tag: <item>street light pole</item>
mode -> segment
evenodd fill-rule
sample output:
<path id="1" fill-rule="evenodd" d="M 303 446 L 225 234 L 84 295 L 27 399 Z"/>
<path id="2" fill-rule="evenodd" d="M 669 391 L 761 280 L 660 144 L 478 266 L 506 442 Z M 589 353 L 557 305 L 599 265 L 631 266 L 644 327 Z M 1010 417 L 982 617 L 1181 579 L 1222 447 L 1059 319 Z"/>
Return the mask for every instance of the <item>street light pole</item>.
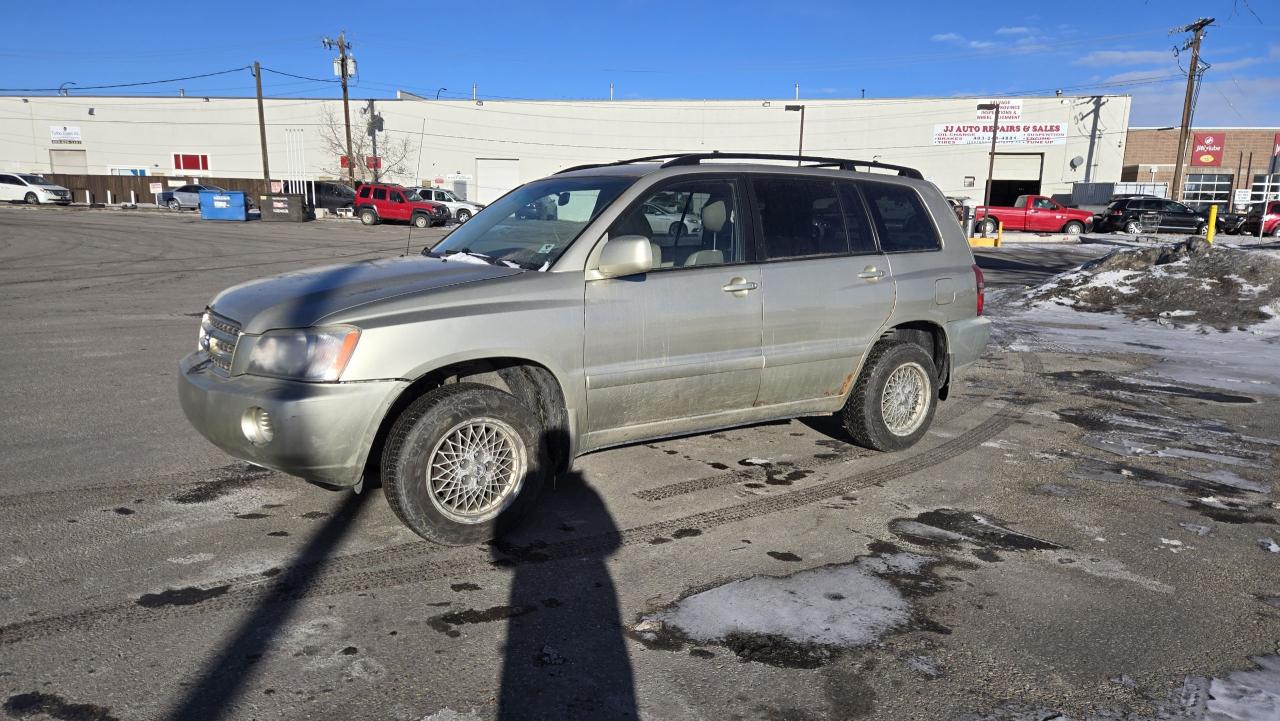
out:
<path id="1" fill-rule="evenodd" d="M 989 165 L 984 198 L 984 206 L 990 208 L 993 181 L 994 163 L 998 135 L 1000 107 L 999 103 L 984 103 L 977 106 L 977 110 L 993 110 L 994 114 L 991 147 L 989 155 Z"/>
<path id="2" fill-rule="evenodd" d="M 792 104 L 784 106 L 786 111 L 800 111 L 800 124 L 798 149 L 797 156 L 803 156 L 803 140 L 805 113 L 806 106 L 803 104 Z M 801 161 L 798 157 L 797 162 L 797 166 L 801 166 Z"/>

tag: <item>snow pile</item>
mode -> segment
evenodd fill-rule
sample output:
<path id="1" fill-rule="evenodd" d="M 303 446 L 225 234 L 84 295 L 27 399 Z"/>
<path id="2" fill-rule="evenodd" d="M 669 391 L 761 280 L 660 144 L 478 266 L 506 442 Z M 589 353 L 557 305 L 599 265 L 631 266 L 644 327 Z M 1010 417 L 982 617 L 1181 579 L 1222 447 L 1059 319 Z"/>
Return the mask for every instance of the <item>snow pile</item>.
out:
<path id="1" fill-rule="evenodd" d="M 822 567 L 783 577 L 757 576 L 732 582 L 686 597 L 672 608 L 653 617 L 664 624 L 677 628 L 690 638 L 703 643 L 722 641 L 733 634 L 755 634 L 781 637 L 796 643 L 841 647 L 861 646 L 906 623 L 912 614 L 910 604 L 893 584 L 881 576 L 918 573 L 931 558 L 901 552 L 885 557 L 867 557 L 848 565 Z"/>
<path id="2" fill-rule="evenodd" d="M 1169 246 L 1118 250 L 1029 290 L 1019 304 L 1031 307 L 1063 306 L 1084 312 L 1118 312 L 1134 320 L 1152 319 L 1163 325 L 1211 327 L 1221 331 L 1247 328 L 1280 316 L 1280 256 L 1268 251 L 1248 250 L 1210 245 L 1200 238 L 1194 238 Z"/>

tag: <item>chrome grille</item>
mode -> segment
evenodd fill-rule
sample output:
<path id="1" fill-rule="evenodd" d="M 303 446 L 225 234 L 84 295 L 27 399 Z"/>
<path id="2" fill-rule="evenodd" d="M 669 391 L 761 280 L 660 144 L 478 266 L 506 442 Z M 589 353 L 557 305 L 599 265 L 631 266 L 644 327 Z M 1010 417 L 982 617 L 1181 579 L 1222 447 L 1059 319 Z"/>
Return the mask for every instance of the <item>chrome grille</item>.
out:
<path id="1" fill-rule="evenodd" d="M 231 369 L 232 361 L 241 332 L 240 326 L 234 321 L 219 315 L 210 310 L 206 310 L 201 322 L 198 344 L 199 349 L 207 353 L 213 365 L 227 372 Z"/>

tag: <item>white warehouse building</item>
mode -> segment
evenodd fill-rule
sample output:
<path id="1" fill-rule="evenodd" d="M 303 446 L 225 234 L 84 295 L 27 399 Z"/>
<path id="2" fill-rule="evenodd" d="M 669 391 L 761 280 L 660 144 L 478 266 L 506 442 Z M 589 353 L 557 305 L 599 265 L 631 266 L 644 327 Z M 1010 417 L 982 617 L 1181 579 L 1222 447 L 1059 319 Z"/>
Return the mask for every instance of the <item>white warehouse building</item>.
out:
<path id="1" fill-rule="evenodd" d="M 360 166 L 378 165 L 382 178 L 409 185 L 443 185 L 484 203 L 520 184 L 572 165 L 675 152 L 747 152 L 795 154 L 802 141 L 804 154 L 873 160 L 916 167 L 948 195 L 981 201 L 987 176 L 993 112 L 977 108 L 998 101 L 972 98 L 785 100 L 666 100 L 620 101 L 432 100 L 402 92 L 396 99 L 350 100 L 354 154 Z M 257 102 L 252 98 L 73 96 L 0 96 L 0 171 L 163 176 L 171 184 L 197 178 L 263 178 Z M 1020 193 L 1069 194 L 1073 181 L 1118 181 L 1121 176 L 1131 104 L 1128 96 L 1000 98 L 999 134 L 993 184 L 993 201 L 1007 202 Z M 345 179 L 341 100 L 274 98 L 264 101 L 269 166 L 272 179 Z M 381 130 L 369 137 L 370 117 L 379 118 Z M 359 177 L 369 178 L 373 171 L 361 166 Z"/>

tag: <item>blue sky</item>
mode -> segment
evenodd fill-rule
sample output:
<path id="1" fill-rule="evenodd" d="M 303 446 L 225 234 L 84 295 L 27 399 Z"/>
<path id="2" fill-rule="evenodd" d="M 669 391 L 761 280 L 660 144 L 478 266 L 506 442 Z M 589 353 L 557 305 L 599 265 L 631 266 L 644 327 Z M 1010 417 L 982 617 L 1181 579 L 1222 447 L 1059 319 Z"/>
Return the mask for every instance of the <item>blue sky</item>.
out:
<path id="1" fill-rule="evenodd" d="M 261 4 L 209 3 L 124 4 L 65 0 L 57 3 L 29 3 L 6 17 L 9 38 L 28 38 L 30 51 L 11 42 L 0 54 L 0 88 L 53 88 L 70 81 L 72 94 L 176 94 L 180 86 L 190 95 L 253 95 L 253 79 L 249 71 L 115 91 L 80 91 L 76 87 L 171 78 L 237 68 L 258 59 L 268 68 L 318 78 L 331 78 L 331 53 L 320 46 L 320 37 L 346 30 L 361 71 L 353 96 L 388 97 L 398 88 L 433 96 L 443 86 L 442 97 L 469 97 L 475 81 L 482 97 L 553 98 L 607 98 L 611 81 L 617 98 L 774 98 L 791 96 L 796 82 L 805 98 L 891 97 L 1052 93 L 1123 93 L 1135 96 L 1132 125 L 1177 125 L 1187 56 L 1175 57 L 1169 30 L 1209 12 L 1219 19 L 1204 43 L 1204 58 L 1211 64 L 1197 108 L 1196 125 L 1280 125 L 1280 6 L 1272 0 L 1082 0 L 1072 5 L 964 2 L 873 2 L 794 0 L 784 3 L 725 0 L 718 2 L 452 2 L 394 3 L 324 2 Z M 334 97 L 335 84 L 264 74 L 268 96 Z"/>

